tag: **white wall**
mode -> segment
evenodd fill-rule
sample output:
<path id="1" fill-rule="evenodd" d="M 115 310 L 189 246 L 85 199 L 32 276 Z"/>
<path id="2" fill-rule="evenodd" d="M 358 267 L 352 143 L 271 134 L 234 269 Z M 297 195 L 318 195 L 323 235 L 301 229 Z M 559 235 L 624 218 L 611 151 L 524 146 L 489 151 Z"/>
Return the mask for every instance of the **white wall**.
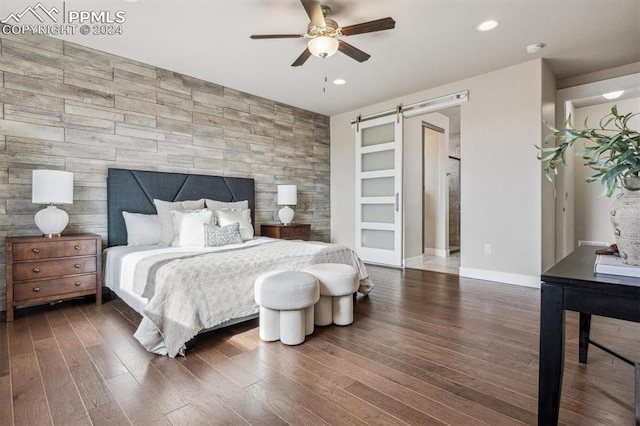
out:
<path id="1" fill-rule="evenodd" d="M 424 204 L 422 215 L 422 223 L 419 222 L 420 211 L 405 211 L 405 226 L 410 234 L 417 233 L 422 228 L 424 245 L 418 246 L 410 239 L 405 241 L 405 259 L 420 255 L 424 252 L 431 254 L 444 255 L 448 245 L 447 207 L 448 191 L 446 191 L 446 160 L 448 156 L 449 117 L 438 113 L 431 113 L 406 120 L 411 127 L 415 127 L 413 120 L 419 119 L 421 128 L 422 140 L 415 139 L 411 140 L 405 136 L 404 155 L 407 166 L 404 171 L 405 181 L 405 189 L 411 194 L 415 192 L 413 178 L 424 174 L 423 192 Z M 443 133 L 424 127 L 422 123 L 430 124 L 442 129 Z M 422 162 L 415 161 L 415 157 L 422 157 Z M 420 152 L 424 149 L 424 155 Z"/>
<path id="2" fill-rule="evenodd" d="M 548 181 L 541 172 L 542 200 L 542 266 L 542 272 L 551 267 L 556 261 L 556 207 L 554 192 L 554 183 Z M 555 121 L 556 85 L 554 76 L 547 62 L 543 62 L 542 75 L 542 114 L 543 122 L 541 125 L 543 137 L 550 132 L 544 122 L 554 127 Z M 540 164 L 541 169 L 544 166 Z"/>
<path id="3" fill-rule="evenodd" d="M 596 182 L 588 184 L 584 180 L 593 174 L 593 170 L 586 166 L 581 158 L 577 158 L 574 176 L 576 212 L 575 221 L 575 243 L 581 240 L 613 243 L 615 239 L 610 223 L 610 212 L 613 198 L 609 198 L 602 194 L 603 186 Z M 611 106 L 616 105 L 620 114 L 635 113 L 640 112 L 640 98 L 610 102 L 592 106 L 575 109 L 573 123 L 576 128 L 580 129 L 584 128 L 584 122 L 588 117 L 588 124 L 590 128 L 599 127 L 600 119 L 611 112 Z M 636 116 L 629 123 L 629 127 L 633 129 L 640 129 L 640 116 Z M 584 147 L 584 143 L 578 141 L 574 147 L 579 151 Z"/>
<path id="4" fill-rule="evenodd" d="M 558 193 L 556 206 L 557 210 L 556 225 L 556 261 L 558 261 L 573 251 L 577 246 L 577 241 L 575 238 L 575 219 L 576 215 L 575 204 L 575 197 L 576 199 L 574 180 L 575 175 L 574 170 L 577 160 L 571 151 L 565 158 L 566 162 L 565 166 L 558 169 L 558 175 L 556 179 L 556 186 Z M 565 108 L 566 115 L 563 119 L 561 123 L 556 122 L 557 127 L 564 128 L 564 123 L 570 117 L 575 117 L 575 110 L 571 102 L 567 102 Z"/>
<path id="5" fill-rule="evenodd" d="M 445 137 L 448 137 L 449 127 L 449 118 L 439 113 L 429 113 L 408 118 L 404 120 L 403 155 L 403 178 L 404 190 L 403 205 L 405 230 L 403 252 L 403 259 L 410 259 L 422 255 L 424 250 L 423 239 L 423 194 L 423 122 L 432 124 L 445 130 Z M 445 249 L 444 234 L 442 234 L 440 247 L 434 244 L 433 248 Z M 440 213 L 434 220 L 446 221 Z M 446 150 L 440 153 L 443 159 L 447 155 Z"/>
<path id="6" fill-rule="evenodd" d="M 425 128 L 423 131 L 424 158 L 423 159 L 424 168 L 423 215 L 423 237 L 424 249 L 429 248 L 435 250 L 437 247 L 437 237 L 439 226 L 438 220 L 440 204 L 440 157 L 442 140 L 443 134 L 431 129 Z"/>
<path id="7" fill-rule="evenodd" d="M 461 190 L 462 206 L 461 275 L 527 285 L 538 285 L 541 271 L 541 170 L 534 144 L 540 145 L 542 138 L 542 86 L 548 82 L 542 78 L 543 60 L 537 59 L 522 64 L 398 98 L 331 117 L 331 224 L 333 242 L 354 248 L 354 153 L 355 149 L 354 134 L 350 121 L 359 114 L 366 115 L 394 108 L 399 104 L 410 104 L 469 89 L 469 101 L 461 105 L 461 152 L 463 157 Z M 492 244 L 492 253 L 488 255 L 483 252 L 485 243 Z M 405 201 L 415 196 L 405 188 Z M 412 232 L 407 228 L 405 235 Z"/>

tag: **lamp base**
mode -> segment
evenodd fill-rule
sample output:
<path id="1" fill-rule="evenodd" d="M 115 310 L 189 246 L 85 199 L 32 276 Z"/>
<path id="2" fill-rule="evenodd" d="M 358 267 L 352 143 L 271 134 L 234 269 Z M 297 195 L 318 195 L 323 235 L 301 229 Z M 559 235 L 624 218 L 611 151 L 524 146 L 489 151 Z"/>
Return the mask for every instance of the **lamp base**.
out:
<path id="1" fill-rule="evenodd" d="M 285 225 L 291 224 L 294 217 L 294 210 L 292 209 L 288 206 L 283 206 L 279 211 L 278 215 L 281 222 Z"/>
<path id="2" fill-rule="evenodd" d="M 52 238 L 56 236 L 60 236 L 62 232 L 66 227 L 69 221 L 69 217 L 66 211 L 59 209 L 55 206 L 52 205 L 37 212 L 34 219 L 37 226 L 46 238 Z"/>

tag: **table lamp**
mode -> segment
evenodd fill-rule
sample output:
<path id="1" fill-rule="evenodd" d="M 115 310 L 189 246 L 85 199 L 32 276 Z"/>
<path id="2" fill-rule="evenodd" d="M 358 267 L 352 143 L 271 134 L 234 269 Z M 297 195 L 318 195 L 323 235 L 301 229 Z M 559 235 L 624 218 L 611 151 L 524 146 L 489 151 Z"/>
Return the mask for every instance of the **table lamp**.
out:
<path id="1" fill-rule="evenodd" d="M 63 210 L 57 208 L 54 204 L 73 204 L 73 173 L 64 171 L 52 170 L 33 170 L 32 175 L 32 203 L 37 204 L 50 204 L 46 208 L 37 212 L 35 216 L 35 222 L 45 237 L 51 238 L 60 235 L 67 225 L 69 220 L 68 214 Z"/>
<path id="2" fill-rule="evenodd" d="M 288 206 L 297 205 L 297 189 L 296 185 L 277 185 L 277 201 L 278 205 L 283 206 L 279 211 L 278 215 L 280 220 L 284 225 L 288 225 L 292 222 L 294 215 L 294 210 Z"/>

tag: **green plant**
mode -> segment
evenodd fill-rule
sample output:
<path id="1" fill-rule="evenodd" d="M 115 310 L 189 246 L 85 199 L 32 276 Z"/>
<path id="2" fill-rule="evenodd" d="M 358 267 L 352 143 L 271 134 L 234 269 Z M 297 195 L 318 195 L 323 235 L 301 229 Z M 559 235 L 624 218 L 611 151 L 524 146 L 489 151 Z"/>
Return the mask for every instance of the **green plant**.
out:
<path id="1" fill-rule="evenodd" d="M 566 164 L 565 153 L 577 140 L 584 139 L 593 142 L 575 154 L 586 160 L 586 165 L 595 171 L 593 175 L 587 178 L 586 182 L 600 181 L 604 186 L 604 193 L 609 197 L 614 193 L 616 188 L 620 186 L 625 187 L 624 177 L 639 176 L 640 172 L 640 133 L 630 129 L 627 125 L 630 119 L 640 113 L 631 113 L 624 115 L 620 115 L 615 104 L 610 113 L 601 119 L 598 128 L 588 128 L 586 119 L 584 124 L 585 130 L 576 130 L 571 123 L 570 115 L 565 124 L 566 129 L 562 131 L 547 125 L 553 133 L 548 135 L 545 139 L 545 144 L 552 140 L 558 141 L 557 146 L 549 147 L 536 147 L 540 152 L 537 159 L 547 163 L 544 169 L 545 176 L 552 181 L 554 176 L 558 173 L 558 164 Z"/>

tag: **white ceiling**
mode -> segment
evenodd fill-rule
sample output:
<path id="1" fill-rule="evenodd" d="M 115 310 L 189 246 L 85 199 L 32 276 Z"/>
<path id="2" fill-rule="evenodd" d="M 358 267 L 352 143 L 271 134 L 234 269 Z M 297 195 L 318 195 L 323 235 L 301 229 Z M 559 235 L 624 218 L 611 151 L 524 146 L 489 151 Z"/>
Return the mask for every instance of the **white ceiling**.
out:
<path id="1" fill-rule="evenodd" d="M 67 0 L 64 6 L 68 10 L 123 10 L 127 13 L 122 35 L 103 36 L 78 34 L 67 39 L 83 45 L 189 75 L 287 104 L 324 114 L 331 115 L 541 57 L 548 59 L 555 75 L 559 79 L 640 61 L 640 0 L 328 0 L 320 2 L 332 8 L 331 18 L 344 26 L 390 16 L 397 22 L 394 30 L 351 36 L 345 40 L 373 56 L 367 62 L 359 63 L 339 53 L 324 60 L 312 56 L 303 67 L 294 68 L 290 65 L 306 47 L 304 39 L 249 40 L 251 34 L 304 33 L 309 20 L 299 0 L 141 0 L 134 2 L 119 0 Z M 22 0 L 1 0 L 0 19 L 37 2 Z M 486 33 L 476 32 L 475 26 L 489 17 L 501 23 L 496 30 Z M 527 54 L 524 47 L 535 42 L 542 42 L 547 46 L 538 54 Z M 330 82 L 338 77 L 348 80 L 345 86 L 335 86 Z M 46 6 L 61 5 L 61 0 L 41 1 Z"/>

